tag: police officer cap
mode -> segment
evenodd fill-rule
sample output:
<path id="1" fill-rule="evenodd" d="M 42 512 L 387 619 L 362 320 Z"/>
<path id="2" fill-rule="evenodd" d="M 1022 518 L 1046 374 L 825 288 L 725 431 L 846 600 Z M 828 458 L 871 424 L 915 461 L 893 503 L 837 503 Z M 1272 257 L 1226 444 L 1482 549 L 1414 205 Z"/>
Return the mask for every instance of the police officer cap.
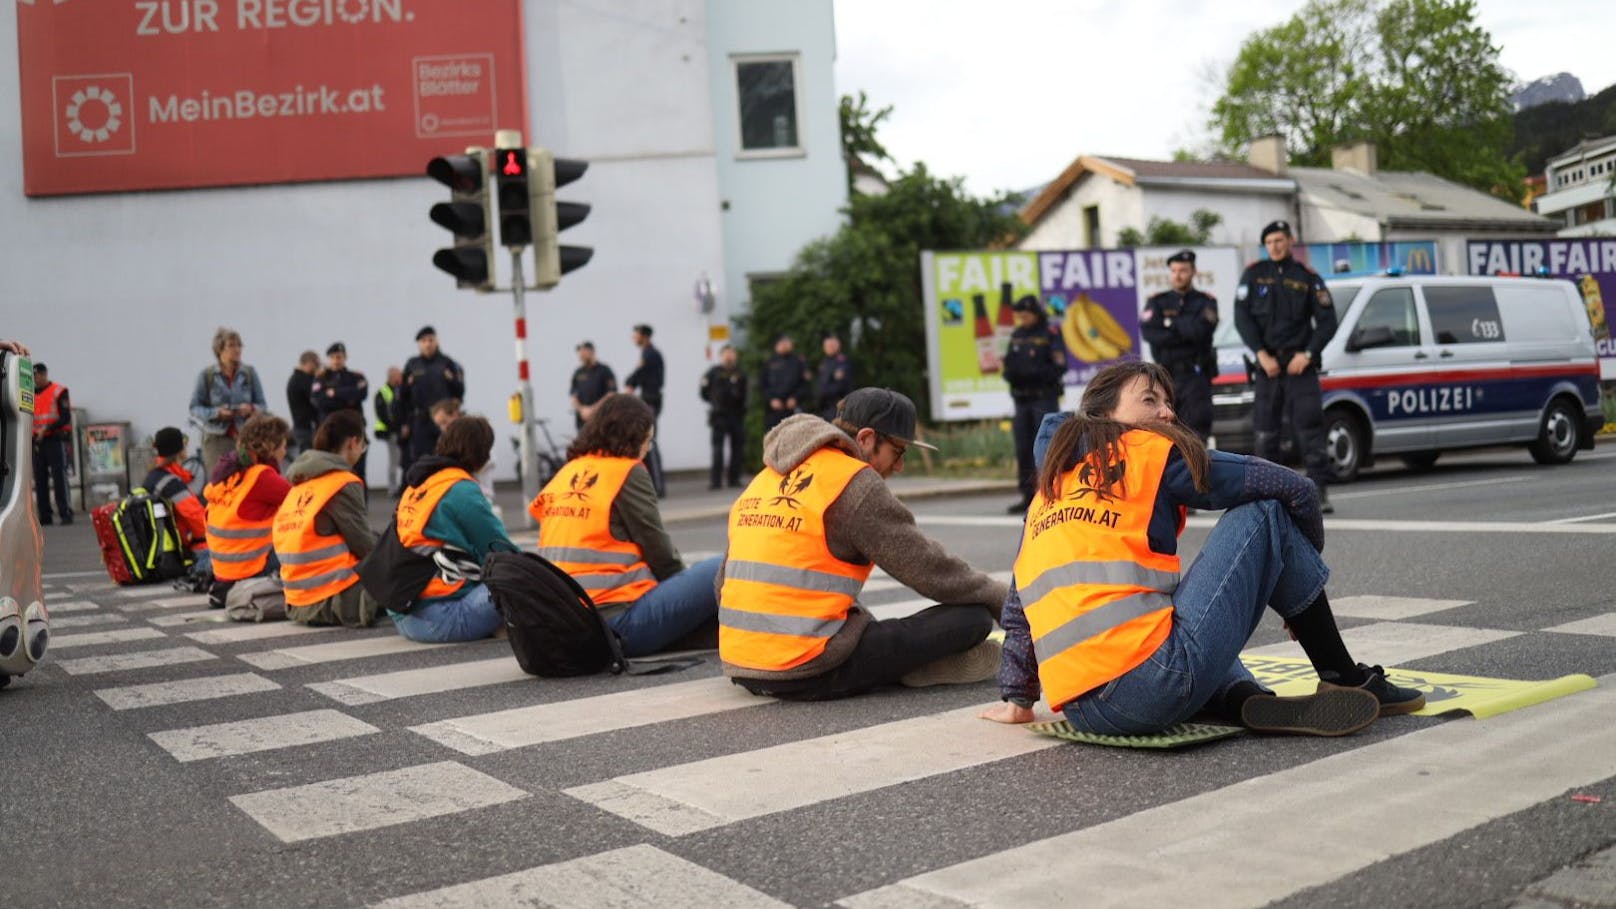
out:
<path id="1" fill-rule="evenodd" d="M 1290 237 L 1292 233 L 1289 223 L 1283 220 L 1277 220 L 1264 227 L 1261 233 L 1260 240 L 1265 241 L 1267 236 L 1273 233 L 1282 233 Z"/>
<path id="2" fill-rule="evenodd" d="M 939 450 L 934 446 L 915 439 L 917 418 L 914 404 L 906 395 L 890 389 L 868 387 L 855 390 L 842 400 L 837 416 L 844 422 L 860 429 L 869 428 L 884 436 L 934 451 Z"/>
<path id="3" fill-rule="evenodd" d="M 435 330 L 432 326 L 428 325 L 421 328 L 417 333 L 415 337 L 415 341 L 419 341 L 428 336 L 435 336 Z"/>
<path id="4" fill-rule="evenodd" d="M 1189 249 L 1184 249 L 1170 256 L 1166 260 L 1168 264 L 1178 263 L 1180 262 L 1195 265 L 1196 259 L 1195 253 Z"/>
<path id="5" fill-rule="evenodd" d="M 344 343 L 340 341 L 332 343 L 326 350 L 327 356 L 339 353 L 346 354 L 346 349 Z"/>
<path id="6" fill-rule="evenodd" d="M 1013 311 L 1037 314 L 1042 313 L 1042 305 L 1038 298 L 1032 295 L 1028 295 L 1021 298 L 1014 303 L 1012 307 Z"/>

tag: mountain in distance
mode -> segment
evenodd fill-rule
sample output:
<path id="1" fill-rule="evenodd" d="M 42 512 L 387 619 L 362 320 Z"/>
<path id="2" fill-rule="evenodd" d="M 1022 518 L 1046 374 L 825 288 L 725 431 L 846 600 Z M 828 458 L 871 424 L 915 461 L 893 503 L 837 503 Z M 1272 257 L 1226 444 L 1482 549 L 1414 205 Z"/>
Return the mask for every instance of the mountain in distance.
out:
<path id="1" fill-rule="evenodd" d="M 1594 94 L 1575 102 L 1550 101 L 1514 114 L 1515 142 L 1509 153 L 1520 155 L 1529 174 L 1541 174 L 1548 159 L 1566 151 L 1585 139 L 1616 135 L 1616 83 Z"/>
<path id="2" fill-rule="evenodd" d="M 1579 79 L 1570 73 L 1562 72 L 1550 76 L 1546 76 L 1517 87 L 1511 97 L 1514 110 L 1518 112 L 1551 102 L 1575 103 L 1584 100 L 1586 94 Z"/>

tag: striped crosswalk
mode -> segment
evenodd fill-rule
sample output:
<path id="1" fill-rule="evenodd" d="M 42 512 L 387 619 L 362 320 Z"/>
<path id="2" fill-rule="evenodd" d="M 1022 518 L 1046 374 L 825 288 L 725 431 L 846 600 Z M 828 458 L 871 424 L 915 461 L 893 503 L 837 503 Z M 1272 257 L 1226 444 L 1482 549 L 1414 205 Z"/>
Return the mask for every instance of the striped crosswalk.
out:
<path id="1" fill-rule="evenodd" d="M 1100 905 L 1261 906 L 1362 871 L 1396 855 L 1436 844 L 1574 789 L 1616 777 L 1616 677 L 1602 677 L 1598 688 L 1483 721 L 1401 717 L 1365 735 L 1292 751 L 1247 740 L 1164 757 L 1077 746 L 975 718 L 997 694 L 992 684 L 875 696 L 859 714 L 847 706 L 783 704 L 731 685 L 711 660 L 691 671 L 644 678 L 538 679 L 520 672 L 504 640 L 430 646 L 407 641 L 387 627 L 358 631 L 230 622 L 194 597 L 90 589 L 54 608 L 55 646 L 67 650 L 42 670 L 66 685 L 83 676 L 95 710 L 133 731 L 151 763 L 180 784 L 192 778 L 244 836 L 362 851 L 367 836 L 455 846 L 472 831 L 518 838 L 503 863 L 448 864 L 436 878 L 363 896 L 374 906 L 779 907 L 807 902 L 859 909 L 994 906 Z M 1616 612 L 1536 627 L 1489 628 L 1455 622 L 1470 600 L 1366 595 L 1333 599 L 1350 650 L 1385 665 L 1460 660 L 1544 641 L 1616 637 Z M 814 867 L 773 871 L 806 856 L 830 818 L 882 831 L 849 837 L 867 851 L 923 816 L 935 828 L 956 811 L 962 828 L 990 823 L 1001 835 L 953 843 L 932 861 L 882 859 L 846 885 Z M 1056 811 L 1067 825 L 1024 837 L 1004 836 L 1003 815 L 1062 798 L 1061 786 L 1110 786 L 1148 760 L 1162 774 L 1219 767 L 1205 787 L 1126 790 L 1131 809 L 1116 816 Z M 875 575 L 865 603 L 877 618 L 896 618 L 931 606 L 888 576 Z M 1310 842 L 1325 810 L 1340 849 L 1235 849 L 1250 830 L 1270 844 Z M 1300 658 L 1300 647 L 1275 635 L 1251 654 Z M 937 793 L 980 786 L 993 796 L 936 804 Z M 1531 745 L 1557 741 L 1552 761 Z M 826 717 L 857 716 L 824 731 Z M 1480 659 L 1475 672 L 1503 673 Z"/>

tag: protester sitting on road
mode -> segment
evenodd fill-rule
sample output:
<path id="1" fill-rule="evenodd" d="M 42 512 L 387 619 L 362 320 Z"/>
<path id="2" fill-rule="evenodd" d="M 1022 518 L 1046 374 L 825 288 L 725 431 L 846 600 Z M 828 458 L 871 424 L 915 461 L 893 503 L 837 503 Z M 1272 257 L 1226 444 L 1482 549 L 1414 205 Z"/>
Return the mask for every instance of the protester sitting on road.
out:
<path id="1" fill-rule="evenodd" d="M 338 410 L 327 416 L 314 433 L 311 449 L 300 454 L 288 470 L 288 478 L 294 485 L 274 518 L 273 543 L 280 567 L 289 620 L 306 625 L 372 626 L 382 609 L 361 585 L 353 567 L 375 547 L 377 533 L 368 525 L 363 483 L 354 471 L 367 447 L 364 418 L 357 410 Z"/>
<path id="2" fill-rule="evenodd" d="M 992 677 L 998 662 L 998 644 L 987 639 L 1007 586 L 976 570 L 923 534 L 883 480 L 902 469 L 905 453 L 915 442 L 916 412 L 909 398 L 890 389 L 862 388 L 843 399 L 834 425 L 811 413 L 789 416 L 764 438 L 764 470 L 754 478 L 730 511 L 726 558 L 718 576 L 720 607 L 720 653 L 727 676 L 754 694 L 801 700 L 841 698 L 897 681 L 910 686 L 981 681 Z M 875 564 L 924 597 L 942 602 L 909 617 L 876 622 L 856 601 Z"/>
<path id="3" fill-rule="evenodd" d="M 461 401 L 456 398 L 446 398 L 434 403 L 430 409 L 431 419 L 440 432 L 456 419 L 463 415 Z"/>
<path id="4" fill-rule="evenodd" d="M 495 435 L 487 419 L 475 415 L 458 418 L 441 433 L 434 454 L 415 460 L 405 475 L 406 488 L 398 503 L 393 525 L 383 533 L 377 547 L 359 568 L 366 587 L 388 611 L 402 637 L 425 643 L 459 642 L 489 637 L 503 625 L 487 587 L 477 579 L 486 556 L 493 550 L 517 551 L 474 479 L 489 459 Z"/>
<path id="5" fill-rule="evenodd" d="M 163 427 L 155 434 L 153 444 L 156 457 L 153 466 L 140 484 L 147 492 L 165 500 L 174 515 L 182 543 L 189 551 L 194 561 L 192 576 L 205 578 L 211 574 L 211 563 L 206 538 L 206 512 L 202 502 L 192 491 L 190 485 L 196 478 L 181 464 L 189 440 L 177 427 Z"/>
<path id="6" fill-rule="evenodd" d="M 237 448 L 221 457 L 210 484 L 205 488 L 207 544 L 212 557 L 214 581 L 210 593 L 210 607 L 223 608 L 226 595 L 236 581 L 272 574 L 278 570 L 271 542 L 273 518 L 291 487 L 279 472 L 289 437 L 288 422 L 269 413 L 258 413 L 246 421 L 236 442 Z"/>
<path id="7" fill-rule="evenodd" d="M 236 447 L 239 436 L 250 417 L 265 410 L 267 402 L 255 369 L 242 363 L 242 339 L 237 331 L 220 326 L 213 337 L 212 346 L 215 362 L 204 368 L 198 375 L 190 401 L 191 422 L 201 429 L 205 470 L 213 471 L 220 460 Z"/>
<path id="8" fill-rule="evenodd" d="M 714 581 L 720 560 L 716 556 L 686 568 L 663 526 L 651 477 L 644 460 L 654 438 L 654 412 L 640 397 L 613 393 L 601 401 L 568 450 L 569 459 L 529 505 L 529 513 L 540 522 L 538 552 L 572 576 L 587 591 L 621 642 L 624 655 L 634 657 L 659 651 L 717 617 Z"/>
<path id="9" fill-rule="evenodd" d="M 1316 486 L 1303 476 L 1258 458 L 1205 450 L 1195 433 L 1174 421 L 1171 377 L 1159 364 L 1132 362 L 1105 368 L 1089 382 L 1078 413 L 1046 417 L 1036 447 L 1040 463 L 1037 493 L 1027 515 L 1010 593 L 1000 619 L 1007 633 L 999 677 L 1003 702 L 983 711 L 982 717 L 1004 723 L 1030 722 L 1040 693 L 1080 731 L 1106 735 L 1152 734 L 1206 711 L 1259 731 L 1330 736 L 1356 732 L 1381 716 L 1413 712 L 1424 705 L 1423 694 L 1391 684 L 1380 667 L 1355 663 L 1342 640 L 1324 590 L 1330 572 L 1321 557 L 1324 529 Z M 1283 617 L 1322 680 L 1315 695 L 1282 699 L 1260 687 L 1238 656 L 1268 607 Z M 1176 546 L 1186 509 L 1226 510 L 1183 578 Z"/>

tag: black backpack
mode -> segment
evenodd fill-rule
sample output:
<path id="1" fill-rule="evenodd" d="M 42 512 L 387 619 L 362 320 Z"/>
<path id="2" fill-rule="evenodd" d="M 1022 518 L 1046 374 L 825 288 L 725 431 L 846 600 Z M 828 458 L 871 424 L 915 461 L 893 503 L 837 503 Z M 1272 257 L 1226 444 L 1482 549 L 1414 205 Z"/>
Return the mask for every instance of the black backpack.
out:
<path id="1" fill-rule="evenodd" d="M 143 488 L 137 488 L 117 504 L 110 517 L 127 567 L 135 583 L 149 583 L 186 577 L 194 559 L 184 546 L 171 505 L 166 499 L 152 494 Z"/>
<path id="2" fill-rule="evenodd" d="M 700 658 L 630 661 L 622 655 L 620 643 L 583 588 L 567 573 L 534 552 L 491 552 L 483 565 L 483 578 L 506 625 L 510 645 L 523 671 L 541 677 L 568 677 L 609 671 L 614 674 L 653 674 L 698 665 Z"/>

